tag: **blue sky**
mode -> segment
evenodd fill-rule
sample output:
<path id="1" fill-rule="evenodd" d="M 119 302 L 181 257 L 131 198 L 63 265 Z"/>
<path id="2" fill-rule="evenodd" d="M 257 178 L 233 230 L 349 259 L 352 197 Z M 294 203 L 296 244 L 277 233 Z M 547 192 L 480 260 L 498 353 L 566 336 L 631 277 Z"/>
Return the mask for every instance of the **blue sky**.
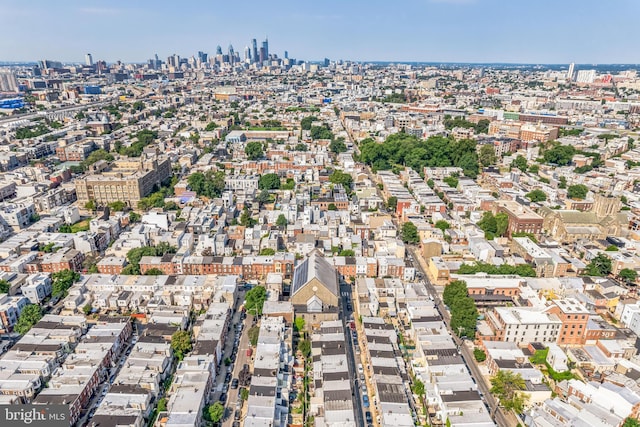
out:
<path id="1" fill-rule="evenodd" d="M 46 59 L 83 62 L 85 53 L 90 52 L 95 60 L 135 62 L 147 60 L 156 53 L 163 59 L 174 53 L 189 57 L 199 50 L 214 53 L 218 43 L 225 51 L 231 42 L 240 53 L 254 36 L 260 42 L 268 34 L 271 52 L 281 56 L 286 49 L 293 58 L 316 60 L 326 57 L 334 59 L 402 61 L 564 63 L 640 63 L 640 34 L 636 28 L 640 7 L 640 0 L 314 0 L 184 0 L 180 1 L 112 0 L 0 0 L 0 61 L 16 61 Z"/>

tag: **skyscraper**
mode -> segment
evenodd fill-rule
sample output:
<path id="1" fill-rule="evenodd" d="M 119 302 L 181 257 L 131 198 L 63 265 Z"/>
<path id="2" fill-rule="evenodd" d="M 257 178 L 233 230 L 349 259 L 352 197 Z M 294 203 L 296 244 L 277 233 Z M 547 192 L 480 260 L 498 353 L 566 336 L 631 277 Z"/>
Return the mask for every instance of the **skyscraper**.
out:
<path id="1" fill-rule="evenodd" d="M 216 55 L 222 55 L 222 49 L 220 45 L 219 44 L 216 48 Z"/>
<path id="2" fill-rule="evenodd" d="M 18 92 L 18 83 L 14 72 L 8 69 L 0 70 L 0 92 Z"/>
<path id="3" fill-rule="evenodd" d="M 88 52 L 85 56 L 85 61 L 86 65 L 90 67 L 93 66 L 93 62 L 92 55 L 89 53 Z"/>
<path id="4" fill-rule="evenodd" d="M 253 62 L 257 62 L 259 57 L 257 45 L 257 41 L 254 37 L 254 39 L 252 39 L 252 60 Z"/>
<path id="5" fill-rule="evenodd" d="M 572 81 L 573 81 L 574 75 L 574 73 L 575 63 L 571 63 L 569 66 L 569 68 L 567 74 L 567 80 Z"/>
<path id="6" fill-rule="evenodd" d="M 269 59 L 269 51 L 268 42 L 268 38 L 266 38 L 262 43 L 262 47 L 264 50 L 264 57 L 263 61 Z"/>
<path id="7" fill-rule="evenodd" d="M 246 62 L 250 62 L 251 60 L 251 54 L 250 50 L 248 46 L 245 46 L 244 51 L 244 61 Z"/>
<path id="8" fill-rule="evenodd" d="M 288 59 L 288 51 L 285 50 L 284 53 L 284 58 L 287 59 Z"/>

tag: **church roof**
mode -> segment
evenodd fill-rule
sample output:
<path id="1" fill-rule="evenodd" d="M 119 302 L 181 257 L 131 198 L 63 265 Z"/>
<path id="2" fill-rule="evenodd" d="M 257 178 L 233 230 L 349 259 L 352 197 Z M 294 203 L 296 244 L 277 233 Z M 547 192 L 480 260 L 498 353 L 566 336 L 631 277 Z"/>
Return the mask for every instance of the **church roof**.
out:
<path id="1" fill-rule="evenodd" d="M 337 296 L 339 292 L 336 271 L 332 265 L 323 257 L 314 251 L 311 255 L 296 267 L 294 274 L 292 285 L 292 295 L 294 295 L 310 281 L 316 277 L 331 293 Z"/>

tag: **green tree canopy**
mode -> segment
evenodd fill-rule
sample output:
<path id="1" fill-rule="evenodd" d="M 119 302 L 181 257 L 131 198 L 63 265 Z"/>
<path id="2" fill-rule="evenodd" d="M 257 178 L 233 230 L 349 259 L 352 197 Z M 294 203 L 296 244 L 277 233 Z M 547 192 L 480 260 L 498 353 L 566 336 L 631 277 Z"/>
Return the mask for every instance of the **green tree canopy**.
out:
<path id="1" fill-rule="evenodd" d="M 280 188 L 280 177 L 275 173 L 269 173 L 262 175 L 259 179 L 258 184 L 258 188 L 262 190 L 276 190 Z"/>
<path id="2" fill-rule="evenodd" d="M 345 190 L 349 191 L 351 187 L 353 180 L 351 174 L 344 172 L 340 170 L 335 170 L 329 177 L 330 182 L 334 184 L 342 184 Z"/>
<path id="3" fill-rule="evenodd" d="M 52 296 L 55 297 L 62 298 L 66 296 L 69 288 L 76 282 L 80 279 L 80 274 L 74 271 L 67 269 L 61 271 L 53 273 L 51 277 L 52 277 Z"/>
<path id="4" fill-rule="evenodd" d="M 205 131 L 209 132 L 214 130 L 219 126 L 214 122 L 210 122 L 206 125 L 205 130 Z"/>
<path id="5" fill-rule="evenodd" d="M 526 172 L 528 167 L 526 158 L 521 155 L 519 155 L 512 161 L 511 166 L 519 169 L 524 172 Z"/>
<path id="6" fill-rule="evenodd" d="M 262 143 L 257 141 L 252 141 L 247 143 L 244 150 L 246 155 L 249 160 L 256 160 L 260 159 L 264 157 L 264 152 Z"/>
<path id="7" fill-rule="evenodd" d="M 113 211 L 120 212 L 124 211 L 126 207 L 126 203 L 121 201 L 116 201 L 111 203 L 110 202 L 109 206 Z"/>
<path id="8" fill-rule="evenodd" d="M 609 275 L 612 271 L 612 263 L 611 258 L 604 254 L 605 253 L 601 253 L 591 260 L 591 261 L 587 266 L 586 271 L 587 275 L 592 276 L 605 276 Z"/>
<path id="9" fill-rule="evenodd" d="M 207 421 L 214 423 L 218 423 L 224 416 L 225 408 L 221 402 L 215 402 L 214 404 L 205 406 L 203 410 L 203 418 Z"/>
<path id="10" fill-rule="evenodd" d="M 572 146 L 566 145 L 561 145 L 559 144 L 555 145 L 550 149 L 544 151 L 543 157 L 546 162 L 552 164 L 556 164 L 560 166 L 565 166 L 572 162 L 573 157 L 576 153 L 576 149 Z"/>
<path id="11" fill-rule="evenodd" d="M 312 123 L 318 120 L 319 119 L 315 116 L 305 116 L 301 121 L 301 129 L 306 130 L 310 130 L 312 126 Z"/>
<path id="12" fill-rule="evenodd" d="M 262 315 L 263 306 L 267 296 L 266 289 L 262 286 L 257 286 L 247 292 L 245 296 L 245 308 L 248 313 L 255 315 Z"/>
<path id="13" fill-rule="evenodd" d="M 225 187 L 225 175 L 224 171 L 214 171 L 210 170 L 204 173 L 198 172 L 192 174 L 188 177 L 187 182 L 191 190 L 195 191 L 198 196 L 203 196 L 209 198 L 213 198 L 220 197 Z"/>
<path id="14" fill-rule="evenodd" d="M 157 268 L 152 268 L 145 271 L 144 275 L 151 276 L 155 276 L 164 275 L 165 273 L 161 270 Z"/>
<path id="15" fill-rule="evenodd" d="M 302 353 L 304 357 L 309 357 L 311 354 L 311 342 L 308 340 L 304 339 L 298 341 L 298 350 Z"/>
<path id="16" fill-rule="evenodd" d="M 326 139 L 330 140 L 334 138 L 334 135 L 327 124 L 323 124 L 322 126 L 312 126 L 310 130 L 311 138 L 315 140 L 322 139 Z"/>
<path id="17" fill-rule="evenodd" d="M 178 360 L 182 360 L 186 354 L 190 352 L 192 348 L 191 336 L 189 332 L 180 330 L 182 331 L 177 331 L 172 335 L 171 340 L 170 346 Z"/>
<path id="18" fill-rule="evenodd" d="M 584 200 L 589 190 L 588 187 L 582 184 L 575 184 L 577 185 L 572 185 L 568 187 L 567 192 L 567 196 L 572 199 L 579 200 Z"/>
<path id="19" fill-rule="evenodd" d="M 252 326 L 247 333 L 249 342 L 254 348 L 257 344 L 259 336 L 260 328 L 256 326 Z"/>
<path id="20" fill-rule="evenodd" d="M 478 175 L 479 168 L 475 142 L 471 140 L 456 140 L 439 136 L 434 136 L 424 140 L 419 139 L 414 136 L 403 133 L 399 133 L 390 136 L 381 144 L 369 138 L 360 142 L 360 161 L 370 165 L 374 171 L 391 169 L 395 165 L 402 165 L 410 167 L 421 173 L 424 167 L 443 167 L 456 166 L 462 168 L 464 175 L 474 178 Z"/>
<path id="21" fill-rule="evenodd" d="M 618 274 L 619 277 L 624 280 L 628 283 L 632 283 L 636 281 L 638 274 L 635 270 L 627 268 L 625 268 L 620 270 Z"/>
<path id="22" fill-rule="evenodd" d="M 387 205 L 389 209 L 396 210 L 398 200 L 396 196 L 390 196 L 387 201 Z"/>
<path id="23" fill-rule="evenodd" d="M 22 335 L 26 334 L 31 328 L 34 325 L 41 319 L 43 315 L 41 307 L 38 305 L 28 305 L 23 308 L 18 318 L 18 320 L 14 328 L 15 331 Z"/>
<path id="24" fill-rule="evenodd" d="M 520 374 L 516 374 L 509 370 L 499 370 L 497 374 L 491 378 L 492 387 L 490 391 L 498 397 L 502 405 L 508 410 L 513 410 L 518 413 L 522 413 L 527 402 L 527 395 L 521 392 L 526 388 L 524 380 Z"/>
<path id="25" fill-rule="evenodd" d="M 345 142 L 345 138 L 343 137 L 339 137 L 333 140 L 332 140 L 329 146 L 329 150 L 334 153 L 339 154 L 347 151 L 347 148 Z"/>
<path id="26" fill-rule="evenodd" d="M 450 225 L 447 221 L 443 220 L 439 220 L 435 223 L 435 227 L 439 229 L 443 232 L 451 227 L 450 226 Z"/>
<path id="27" fill-rule="evenodd" d="M 402 234 L 402 240 L 406 243 L 410 243 L 417 244 L 420 240 L 417 227 L 412 222 L 408 221 L 402 225 L 401 236 Z"/>
<path id="28" fill-rule="evenodd" d="M 495 150 L 493 144 L 485 144 L 480 147 L 479 158 L 480 164 L 484 167 L 495 165 L 497 162 L 497 158 L 495 154 Z"/>
<path id="29" fill-rule="evenodd" d="M 288 222 L 284 214 L 279 214 L 279 215 L 276 221 L 276 225 L 280 227 L 286 227 L 288 224 Z"/>
<path id="30" fill-rule="evenodd" d="M 9 292 L 11 286 L 9 282 L 3 279 L 0 279 L 0 294 Z"/>
<path id="31" fill-rule="evenodd" d="M 547 196 L 545 192 L 540 189 L 536 189 L 527 193 L 525 197 L 529 199 L 532 202 L 540 202 L 545 201 L 547 200 Z"/>
<path id="32" fill-rule="evenodd" d="M 263 248 L 259 253 L 259 255 L 264 256 L 270 256 L 275 255 L 276 251 L 274 249 L 270 248 Z"/>

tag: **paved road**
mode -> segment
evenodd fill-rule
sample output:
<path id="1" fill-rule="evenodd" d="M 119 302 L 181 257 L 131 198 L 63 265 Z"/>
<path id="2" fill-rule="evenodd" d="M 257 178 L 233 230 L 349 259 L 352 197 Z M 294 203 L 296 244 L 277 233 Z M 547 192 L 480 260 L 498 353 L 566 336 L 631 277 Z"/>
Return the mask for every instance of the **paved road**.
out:
<path id="1" fill-rule="evenodd" d="M 352 304 L 351 287 L 345 284 L 341 284 L 340 289 L 342 300 L 341 308 L 342 314 L 342 320 L 346 342 L 346 346 L 349 374 L 350 378 L 358 378 L 358 373 L 356 367 L 356 358 L 352 339 L 351 330 L 348 325 L 348 320 L 353 312 L 352 310 L 348 310 L 348 304 Z M 352 398 L 356 424 L 358 426 L 364 426 L 364 415 L 361 398 L 361 385 L 360 381 L 356 382 L 352 383 L 353 393 Z"/>
<path id="2" fill-rule="evenodd" d="M 241 336 L 239 341 L 237 354 L 232 373 L 232 378 L 238 378 L 238 374 L 242 369 L 244 364 L 250 364 L 246 355 L 246 352 L 249 347 L 248 331 L 253 323 L 253 316 L 248 314 L 243 323 L 240 320 L 240 312 L 236 312 L 233 318 L 232 325 L 237 325 L 244 324 Z M 229 388 L 226 404 L 228 417 L 223 421 L 223 427 L 231 427 L 234 420 L 234 414 L 236 410 L 236 406 L 240 387 L 236 389 Z M 232 351 L 235 338 L 235 328 L 232 326 L 228 342 L 230 345 L 226 346 L 225 357 L 230 357 Z M 219 389 L 223 382 L 227 371 L 225 367 L 218 377 Z"/>
<path id="3" fill-rule="evenodd" d="M 484 378 L 479 368 L 475 362 L 471 348 L 452 331 L 450 327 L 450 316 L 432 283 L 428 279 L 423 261 L 421 256 L 415 247 L 410 247 L 409 250 L 412 255 L 414 260 L 413 264 L 423 275 L 426 288 L 433 299 L 442 317 L 449 332 L 458 346 L 465 363 L 469 370 L 480 391 L 483 395 L 483 399 L 487 404 L 495 422 L 501 427 L 510 427 L 518 424 L 519 420 L 510 413 L 505 414 L 501 407 L 497 406 L 497 401 L 490 392 L 490 388 L 484 380 Z"/>

